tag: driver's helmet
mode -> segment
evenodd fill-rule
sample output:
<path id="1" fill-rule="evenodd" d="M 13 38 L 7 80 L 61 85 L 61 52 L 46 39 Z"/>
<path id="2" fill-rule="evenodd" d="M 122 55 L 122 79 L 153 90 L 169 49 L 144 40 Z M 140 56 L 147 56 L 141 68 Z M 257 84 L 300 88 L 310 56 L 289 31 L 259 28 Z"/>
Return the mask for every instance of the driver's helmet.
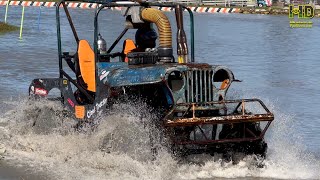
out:
<path id="1" fill-rule="evenodd" d="M 155 46 L 155 41 L 157 38 L 158 37 L 156 31 L 154 29 L 150 28 L 141 28 L 137 30 L 135 36 L 135 40 L 138 47 L 149 48 L 154 48 Z M 152 47 L 147 47 L 149 46 L 154 46 Z"/>

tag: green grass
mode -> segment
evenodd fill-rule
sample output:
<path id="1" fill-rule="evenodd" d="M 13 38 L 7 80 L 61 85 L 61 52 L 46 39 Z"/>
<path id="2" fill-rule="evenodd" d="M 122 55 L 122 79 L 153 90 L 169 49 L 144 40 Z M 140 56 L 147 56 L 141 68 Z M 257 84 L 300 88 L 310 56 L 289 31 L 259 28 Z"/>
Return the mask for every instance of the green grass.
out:
<path id="1" fill-rule="evenodd" d="M 19 27 L 7 24 L 7 23 L 0 22 L 0 33 L 4 33 L 14 31 L 19 30 Z"/>

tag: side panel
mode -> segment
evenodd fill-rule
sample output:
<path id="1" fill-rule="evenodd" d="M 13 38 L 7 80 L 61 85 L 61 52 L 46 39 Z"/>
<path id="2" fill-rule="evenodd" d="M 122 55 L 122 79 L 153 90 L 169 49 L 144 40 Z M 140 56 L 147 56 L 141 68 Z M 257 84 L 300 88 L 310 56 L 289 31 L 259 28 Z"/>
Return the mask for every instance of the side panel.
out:
<path id="1" fill-rule="evenodd" d="M 75 99 L 71 86 L 70 82 L 66 79 L 60 78 L 43 78 L 41 79 L 34 79 L 31 83 L 29 89 L 29 95 L 36 98 L 46 98 L 49 94 L 50 91 L 55 88 L 59 90 L 61 93 L 61 97 L 53 98 L 56 100 L 60 100 L 70 111 L 74 112 L 74 107 L 78 104 Z"/>
<path id="2" fill-rule="evenodd" d="M 59 78 L 44 78 L 42 79 L 34 79 L 31 83 L 29 89 L 29 96 L 36 98 L 47 98 L 50 91 L 55 88 L 61 92 L 61 96 L 53 99 L 49 98 L 47 99 L 52 100 L 57 100 L 61 101 L 66 108 L 73 114 L 74 114 L 77 119 L 82 120 L 86 120 L 93 119 L 105 110 L 107 104 L 109 93 L 109 88 L 103 85 L 100 90 L 100 96 L 96 97 L 93 104 L 85 104 L 83 105 L 79 104 L 75 97 L 76 92 L 74 94 L 70 83 L 67 79 Z"/>

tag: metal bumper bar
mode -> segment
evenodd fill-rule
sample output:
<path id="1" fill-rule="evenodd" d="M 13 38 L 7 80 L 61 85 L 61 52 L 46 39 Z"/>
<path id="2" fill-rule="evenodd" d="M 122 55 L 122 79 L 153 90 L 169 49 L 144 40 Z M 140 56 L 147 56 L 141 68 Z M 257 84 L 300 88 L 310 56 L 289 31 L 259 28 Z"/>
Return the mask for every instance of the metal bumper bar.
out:
<path id="1" fill-rule="evenodd" d="M 177 105 L 165 116 L 164 121 L 164 125 L 168 127 L 187 126 L 191 126 L 205 124 L 219 124 L 238 123 L 249 122 L 272 121 L 274 118 L 274 116 L 264 104 L 261 100 L 257 99 L 242 99 L 238 100 L 229 100 L 216 102 L 216 101 L 212 102 L 200 103 L 182 103 Z M 251 103 L 252 102 L 258 102 L 260 106 L 264 109 L 265 113 L 261 114 L 250 114 L 246 113 L 245 107 L 247 103 Z M 212 110 L 224 110 L 225 114 L 212 117 L 196 117 L 196 111 L 205 111 Z M 228 115 L 226 108 L 226 104 L 238 103 L 237 105 Z M 178 117 L 174 117 L 174 113 L 182 111 L 177 107 L 184 106 L 187 110 L 184 111 L 182 116 Z M 193 115 L 192 117 L 183 117 L 191 111 Z M 241 111 L 237 110 L 241 107 Z M 221 105 L 219 106 L 213 106 L 215 105 Z"/>
<path id="2" fill-rule="evenodd" d="M 193 144 L 194 145 L 206 145 L 224 143 L 229 143 L 250 142 L 263 139 L 264 136 L 271 123 L 274 119 L 274 116 L 264 104 L 261 100 L 257 99 L 242 99 L 238 100 L 232 100 L 216 102 L 200 103 L 189 103 L 179 104 L 174 107 L 167 115 L 164 119 L 164 126 L 169 132 L 175 128 L 185 127 L 190 126 L 194 126 L 200 129 L 203 139 L 195 140 L 197 139 L 192 140 L 188 138 L 186 139 L 179 139 L 180 134 L 171 134 L 169 135 L 174 144 L 183 145 Z M 206 124 L 216 125 L 219 124 L 235 124 L 237 123 L 244 123 L 243 129 L 239 129 L 239 131 L 243 132 L 243 136 L 239 137 L 218 139 L 207 137 L 202 129 L 201 125 Z M 247 123 L 261 122 L 266 120 L 267 124 L 261 131 L 257 132 L 253 132 L 247 127 Z M 250 113 L 246 112 L 246 104 L 256 102 L 265 113 Z M 224 114 L 217 113 L 217 116 L 203 117 L 197 117 L 197 111 L 209 111 L 219 110 L 223 110 Z M 226 109 L 228 104 L 235 104 L 234 108 L 230 109 L 228 114 Z M 177 113 L 183 114 L 179 116 L 176 116 L 176 112 Z"/>

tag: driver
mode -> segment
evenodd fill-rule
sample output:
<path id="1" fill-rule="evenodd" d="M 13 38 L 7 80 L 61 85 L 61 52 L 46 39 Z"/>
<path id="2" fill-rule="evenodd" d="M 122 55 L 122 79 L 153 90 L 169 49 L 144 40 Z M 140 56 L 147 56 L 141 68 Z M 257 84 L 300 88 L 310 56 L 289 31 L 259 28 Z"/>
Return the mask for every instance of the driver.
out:
<path id="1" fill-rule="evenodd" d="M 123 52 L 122 53 L 124 57 L 123 58 L 125 62 L 128 62 L 127 55 L 128 53 L 133 52 L 144 52 L 153 48 L 155 48 L 156 44 L 157 35 L 156 31 L 152 28 L 150 27 L 146 27 L 148 28 L 140 28 L 136 31 L 135 38 L 136 43 L 132 42 L 134 41 L 130 39 L 126 39 L 124 42 L 123 48 Z"/>
<path id="2" fill-rule="evenodd" d="M 136 45 L 137 45 L 136 52 L 140 52 L 143 51 L 143 52 L 148 48 L 155 48 L 156 44 L 156 41 L 157 37 L 158 37 L 156 32 L 153 28 L 149 27 L 150 28 L 141 28 L 136 31 L 135 37 Z"/>

